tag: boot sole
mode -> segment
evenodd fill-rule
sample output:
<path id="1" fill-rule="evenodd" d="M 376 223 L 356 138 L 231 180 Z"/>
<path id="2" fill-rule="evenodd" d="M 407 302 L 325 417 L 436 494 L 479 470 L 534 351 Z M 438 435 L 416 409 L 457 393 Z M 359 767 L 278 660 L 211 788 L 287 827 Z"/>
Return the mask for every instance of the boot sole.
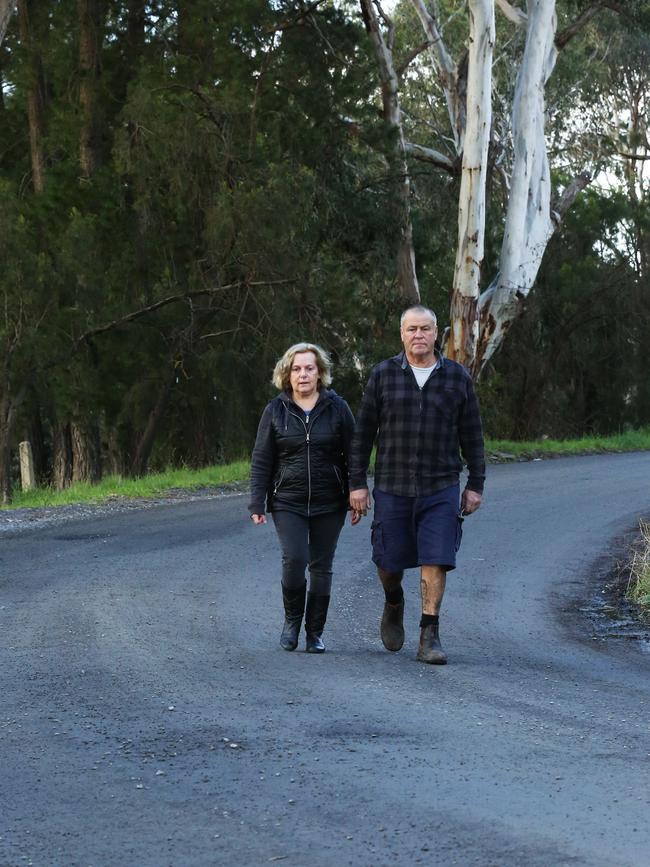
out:
<path id="1" fill-rule="evenodd" d="M 398 652 L 403 646 L 405 638 L 403 631 L 400 637 L 399 633 L 397 636 L 390 636 L 381 631 L 381 639 L 383 644 L 386 649 L 392 652 Z"/>
<path id="2" fill-rule="evenodd" d="M 440 658 L 428 659 L 418 653 L 415 660 L 423 662 L 427 664 L 440 665 L 447 665 L 447 658 Z"/>

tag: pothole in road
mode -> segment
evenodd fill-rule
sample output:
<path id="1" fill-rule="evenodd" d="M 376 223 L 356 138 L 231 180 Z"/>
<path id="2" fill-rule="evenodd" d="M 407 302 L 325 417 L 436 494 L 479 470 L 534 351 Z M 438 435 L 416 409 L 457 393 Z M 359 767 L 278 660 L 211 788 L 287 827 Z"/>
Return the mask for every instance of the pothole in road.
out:
<path id="1" fill-rule="evenodd" d="M 594 640 L 616 639 L 620 640 L 637 641 L 644 651 L 650 652 L 650 622 L 644 619 L 639 607 L 629 600 L 626 595 L 628 584 L 628 573 L 624 565 L 629 551 L 632 534 L 628 532 L 615 546 L 618 556 L 603 557 L 595 564 L 591 598 L 579 608 L 590 620 L 594 633 Z"/>
<path id="2" fill-rule="evenodd" d="M 650 652 L 650 626 L 639 619 L 639 613 L 636 607 L 614 592 L 611 588 L 607 587 L 598 595 L 594 597 L 584 606 L 580 610 L 587 615 L 594 629 L 594 639 L 618 639 L 638 641 L 645 651 Z"/>

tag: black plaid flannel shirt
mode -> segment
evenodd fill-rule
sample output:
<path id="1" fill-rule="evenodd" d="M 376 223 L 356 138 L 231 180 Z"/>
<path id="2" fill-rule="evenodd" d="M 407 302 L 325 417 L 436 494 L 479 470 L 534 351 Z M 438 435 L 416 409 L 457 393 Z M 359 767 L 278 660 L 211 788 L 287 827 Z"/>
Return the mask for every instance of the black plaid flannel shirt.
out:
<path id="1" fill-rule="evenodd" d="M 374 483 L 376 488 L 396 495 L 416 497 L 430 495 L 458 482 L 462 464 L 459 448 L 467 464 L 469 474 L 467 488 L 482 494 L 485 476 L 484 444 L 479 408 L 471 378 L 463 366 L 440 355 L 440 364 L 432 373 L 422 389 L 418 385 L 404 352 L 376 365 L 370 375 L 357 416 L 349 464 L 350 490 L 367 487 L 367 471 L 372 448 L 376 437 L 377 443 Z"/>

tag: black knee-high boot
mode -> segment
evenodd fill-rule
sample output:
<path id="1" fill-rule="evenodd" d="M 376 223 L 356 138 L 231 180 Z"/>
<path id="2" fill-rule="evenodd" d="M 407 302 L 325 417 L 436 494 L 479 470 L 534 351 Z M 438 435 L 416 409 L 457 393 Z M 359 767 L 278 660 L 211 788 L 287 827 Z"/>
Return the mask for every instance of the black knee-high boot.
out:
<path id="1" fill-rule="evenodd" d="M 307 598 L 305 617 L 306 644 L 305 648 L 306 652 L 313 653 L 323 653 L 325 650 L 325 646 L 321 638 L 326 621 L 330 599 L 330 595 L 319 595 L 309 592 Z"/>
<path id="2" fill-rule="evenodd" d="M 305 609 L 306 587 L 306 582 L 303 586 L 297 589 L 290 589 L 282 585 L 282 591 L 285 614 L 285 621 L 280 639 L 280 644 L 282 648 L 288 651 L 293 651 L 297 647 L 303 616 Z"/>

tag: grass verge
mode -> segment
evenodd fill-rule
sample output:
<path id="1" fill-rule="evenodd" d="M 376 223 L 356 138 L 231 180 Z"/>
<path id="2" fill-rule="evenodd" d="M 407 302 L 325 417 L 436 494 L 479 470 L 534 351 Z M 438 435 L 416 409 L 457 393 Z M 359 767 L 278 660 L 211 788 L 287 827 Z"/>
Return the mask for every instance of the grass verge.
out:
<path id="1" fill-rule="evenodd" d="M 34 508 L 84 503 L 101 503 L 119 497 L 132 499 L 153 498 L 167 495 L 173 491 L 220 487 L 248 481 L 251 466 L 246 459 L 228 464 L 213 466 L 198 470 L 171 469 L 161 473 L 153 473 L 140 479 L 129 479 L 118 476 L 107 477 L 98 484 L 77 483 L 62 491 L 56 491 L 50 488 L 39 488 L 28 492 L 14 491 L 12 504 L 2 509 Z M 486 447 L 488 461 L 499 462 L 571 455 L 650 450 L 650 428 L 608 437 L 589 437 L 573 440 L 557 440 L 545 439 L 529 442 L 520 442 L 505 440 L 487 440 Z"/>
<path id="2" fill-rule="evenodd" d="M 138 479 L 130 479 L 119 476 L 107 476 L 98 484 L 76 483 L 61 491 L 57 491 L 51 488 L 40 488 L 25 492 L 15 491 L 11 506 L 2 508 L 33 508 L 84 503 L 98 504 L 115 498 L 142 499 L 151 499 L 167 495 L 172 491 L 185 490 L 190 491 L 199 489 L 220 487 L 247 480 L 249 476 L 250 466 L 248 461 L 242 460 L 233 463 L 208 467 L 199 470 L 179 469 L 172 469 L 159 473 L 153 473 Z"/>
<path id="3" fill-rule="evenodd" d="M 650 450 L 650 427 L 606 437 L 585 437 L 573 440 L 555 440 L 546 438 L 534 441 L 524 442 L 505 440 L 487 440 L 486 445 L 487 455 L 495 460 L 530 459 L 537 457 L 548 457 L 634 451 Z"/>
<path id="4" fill-rule="evenodd" d="M 650 620 L 650 523 L 641 520 L 639 525 L 640 531 L 640 537 L 639 544 L 634 550 L 627 568 L 629 575 L 626 596 L 639 607 L 645 619 Z"/>

